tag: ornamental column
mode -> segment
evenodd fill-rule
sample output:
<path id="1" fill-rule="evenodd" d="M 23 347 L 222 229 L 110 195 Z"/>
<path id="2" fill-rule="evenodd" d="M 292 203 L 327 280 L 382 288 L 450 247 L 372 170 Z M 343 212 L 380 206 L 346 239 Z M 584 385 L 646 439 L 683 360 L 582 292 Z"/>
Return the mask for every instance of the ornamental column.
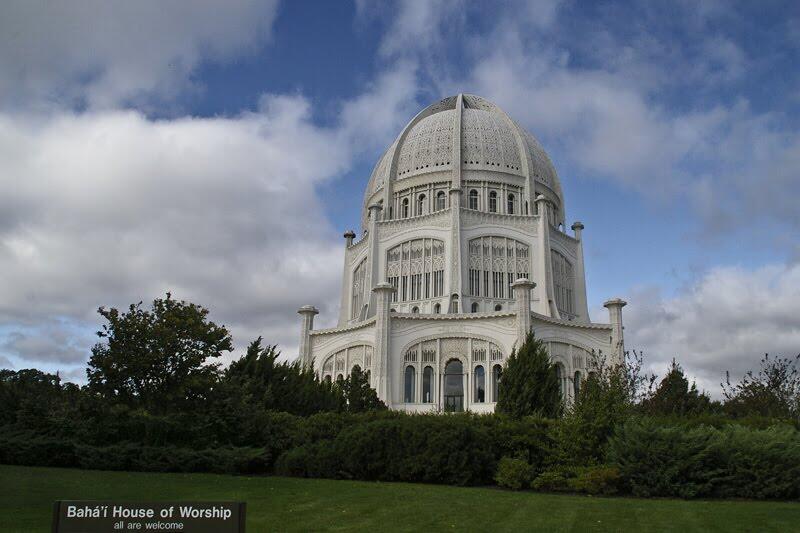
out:
<path id="1" fill-rule="evenodd" d="M 537 284 L 525 278 L 519 278 L 511 286 L 513 290 L 517 308 L 517 349 L 522 346 L 528 334 L 531 330 L 531 305 L 530 292 Z"/>
<path id="2" fill-rule="evenodd" d="M 575 294 L 577 299 L 576 308 L 583 322 L 589 323 L 588 303 L 587 301 L 586 290 L 585 271 L 582 238 L 582 232 L 584 225 L 577 220 L 571 227 L 574 233 L 574 237 L 578 242 L 576 250 L 577 259 L 575 269 Z"/>
<path id="3" fill-rule="evenodd" d="M 550 226 L 548 205 L 550 201 L 541 194 L 536 197 L 535 203 L 538 215 L 538 224 L 537 228 L 539 247 L 536 259 L 538 267 L 538 273 L 541 277 L 540 281 L 539 300 L 536 307 L 536 311 L 543 315 L 555 318 L 560 318 L 554 297 L 552 266 L 550 244 Z"/>
<path id="4" fill-rule="evenodd" d="M 351 259 L 349 250 L 352 246 L 354 240 L 356 236 L 352 230 L 348 230 L 344 235 L 345 242 L 344 262 L 342 280 L 342 287 L 340 299 L 340 314 L 338 324 L 339 328 L 343 326 L 351 319 L 353 311 L 349 308 L 352 304 L 352 298 Z"/>
<path id="5" fill-rule="evenodd" d="M 375 203 L 369 206 L 368 239 L 367 271 L 365 276 L 364 291 L 368 287 L 374 287 L 380 280 L 379 268 L 380 264 L 378 247 L 379 243 L 377 225 L 383 206 L 377 203 Z M 367 312 L 365 318 L 369 318 L 375 314 L 376 304 L 375 293 L 365 295 L 369 302 Z"/>
<path id="6" fill-rule="evenodd" d="M 376 284 L 372 291 L 376 301 L 376 312 L 374 352 L 374 363 L 375 387 L 378 397 L 384 401 L 389 408 L 392 404 L 391 389 L 391 377 L 390 356 L 389 352 L 390 346 L 391 320 L 390 305 L 391 296 L 395 289 L 387 282 Z"/>
<path id="7" fill-rule="evenodd" d="M 611 339 L 612 355 L 612 359 L 611 364 L 620 365 L 624 364 L 624 341 L 622 315 L 622 308 L 628 303 L 621 299 L 617 298 L 606 301 L 603 306 L 608 309 L 609 315 L 609 319 L 612 329 Z"/>
<path id="8" fill-rule="evenodd" d="M 301 335 L 299 347 L 299 353 L 298 357 L 302 367 L 309 368 L 313 368 L 313 363 L 311 351 L 310 333 L 313 327 L 314 316 L 320 312 L 313 306 L 307 305 L 300 308 L 298 312 L 301 316 Z"/>
<path id="9" fill-rule="evenodd" d="M 463 305 L 462 290 L 461 232 L 460 227 L 462 182 L 461 178 L 462 171 L 461 158 L 462 151 L 461 142 L 461 132 L 463 101 L 463 94 L 459 94 L 456 100 L 454 117 L 453 142 L 451 156 L 451 186 L 449 192 L 451 223 L 450 264 L 450 275 L 447 313 L 461 312 L 465 311 L 459 307 Z M 457 300 L 452 299 L 454 295 L 458 296 Z"/>

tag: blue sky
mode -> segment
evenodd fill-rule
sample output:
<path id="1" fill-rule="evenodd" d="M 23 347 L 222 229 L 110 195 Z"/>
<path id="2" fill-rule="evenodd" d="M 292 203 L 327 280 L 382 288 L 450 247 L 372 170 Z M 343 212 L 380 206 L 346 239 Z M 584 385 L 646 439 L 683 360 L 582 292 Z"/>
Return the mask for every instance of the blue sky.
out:
<path id="1" fill-rule="evenodd" d="M 151 300 L 167 290 L 211 308 L 213 318 L 232 327 L 238 348 L 259 334 L 295 353 L 298 306 L 309 303 L 322 307 L 321 324 L 332 323 L 337 311 L 343 230 L 358 228 L 363 189 L 377 157 L 419 108 L 458 91 L 481 94 L 499 105 L 543 142 L 562 179 L 568 219 L 584 222 L 589 298 L 594 320 L 604 321 L 603 300 L 623 296 L 628 346 L 643 349 L 653 370 L 660 371 L 676 356 L 702 386 L 715 393 L 726 368 L 736 374 L 754 366 L 763 352 L 788 355 L 800 352 L 800 60 L 800 8 L 796 2 L 577 2 L 550 0 L 523 2 L 365 2 L 215 2 L 118 4 L 89 1 L 55 5 L 36 2 L 7 2 L 0 6 L 0 182 L 0 365 L 58 370 L 79 380 L 99 323 L 96 307 Z"/>

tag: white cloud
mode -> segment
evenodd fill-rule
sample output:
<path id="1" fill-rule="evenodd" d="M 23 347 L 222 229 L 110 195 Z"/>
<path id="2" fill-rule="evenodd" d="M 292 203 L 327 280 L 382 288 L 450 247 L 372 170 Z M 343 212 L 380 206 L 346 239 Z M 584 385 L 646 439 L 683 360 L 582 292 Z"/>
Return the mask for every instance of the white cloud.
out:
<path id="1" fill-rule="evenodd" d="M 176 297 L 208 306 L 212 320 L 230 325 L 238 348 L 262 334 L 269 343 L 278 343 L 288 358 L 295 355 L 299 332 L 297 307 L 311 303 L 321 308 L 320 326 L 332 325 L 337 317 L 343 246 L 339 230 L 331 227 L 316 187 L 346 171 L 358 155 L 380 143 L 382 147 L 414 107 L 414 64 L 401 63 L 383 73 L 356 98 L 342 102 L 339 122 L 331 128 L 314 125 L 309 102 L 301 96 L 263 95 L 257 111 L 226 118 L 151 119 L 136 111 L 51 112 L 46 115 L 0 114 L 0 252 L 0 321 L 10 333 L 0 347 L 0 354 L 22 361 L 42 361 L 52 365 L 87 360 L 93 340 L 81 335 L 81 327 L 94 331 L 101 320 L 95 311 L 99 305 L 122 307 L 171 292 Z M 71 330 L 47 326 L 68 320 Z"/>
<path id="2" fill-rule="evenodd" d="M 234 118 L 185 119 L 165 121 L 150 120 L 134 111 L 58 115 L 41 123 L 0 115 L 0 176 L 0 211 L 6 215 L 0 220 L 0 323 L 31 327 L 61 318 L 88 324 L 98 324 L 97 306 L 123 306 L 172 291 L 175 295 L 210 307 L 213 319 L 232 326 L 239 346 L 258 334 L 291 350 L 297 341 L 295 308 L 313 302 L 333 317 L 340 280 L 341 241 L 329 225 L 314 186 L 347 168 L 353 153 L 338 131 L 318 128 L 310 123 L 308 103 L 300 97 L 273 96 L 264 98 L 261 111 Z M 8 354 L 44 358 L 47 346 L 33 346 L 30 336 L 13 335 L 5 347 Z M 67 355 L 54 352 L 51 356 L 60 361 L 75 358 L 72 351 Z"/>
<path id="3" fill-rule="evenodd" d="M 188 88 L 194 69 L 203 61 L 224 60 L 234 55 L 253 51 L 269 37 L 277 9 L 277 1 L 235 0 L 223 4 L 206 0 L 194 1 L 190 4 L 144 0 L 133 2 L 105 2 L 101 0 L 84 0 L 77 2 L 48 2 L 36 0 L 10 0 L 0 4 L 0 100 L 7 107 L 54 105 L 86 105 L 96 108 L 112 107 L 120 103 L 154 96 L 169 97 Z"/>
<path id="4" fill-rule="evenodd" d="M 752 270 L 730 267 L 712 269 L 695 282 L 674 296 L 664 297 L 656 287 L 640 288 L 631 295 L 624 317 L 627 347 L 644 350 L 647 363 L 662 376 L 673 356 L 692 375 L 697 377 L 699 385 L 716 395 L 728 369 L 731 373 L 731 380 L 738 380 L 747 370 L 756 369 L 764 353 L 779 356 L 792 356 L 800 353 L 800 264 L 790 265 L 770 265 Z"/>
<path id="5" fill-rule="evenodd" d="M 0 349 L 12 355 L 16 358 L 28 362 L 41 362 L 55 364 L 65 364 L 69 365 L 83 363 L 87 358 L 88 348 L 96 341 L 90 335 L 78 333 L 73 329 L 64 324 L 56 323 L 44 323 L 32 328 L 14 331 L 8 334 L 0 345 Z"/>

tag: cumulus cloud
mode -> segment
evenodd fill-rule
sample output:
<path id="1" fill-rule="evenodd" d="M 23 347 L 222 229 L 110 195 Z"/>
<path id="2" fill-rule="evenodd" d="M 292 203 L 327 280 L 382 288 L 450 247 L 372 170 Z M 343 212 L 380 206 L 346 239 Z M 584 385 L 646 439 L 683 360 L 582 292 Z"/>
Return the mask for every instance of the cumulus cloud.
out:
<path id="1" fill-rule="evenodd" d="M 735 267 L 722 267 L 713 269 L 673 296 L 665 296 L 655 287 L 640 288 L 631 295 L 625 311 L 626 343 L 629 348 L 642 349 L 651 368 L 662 375 L 673 357 L 692 375 L 697 377 L 698 384 L 717 396 L 726 371 L 730 371 L 732 380 L 739 379 L 747 370 L 756 369 L 764 352 L 780 357 L 800 354 L 800 264 L 790 265 L 768 265 L 752 270 Z"/>
<path id="2" fill-rule="evenodd" d="M 211 319 L 231 327 L 238 348 L 259 335 L 281 346 L 288 358 L 295 355 L 299 331 L 296 308 L 310 302 L 321 308 L 320 326 L 332 325 L 337 317 L 343 246 L 338 229 L 332 228 L 316 188 L 346 171 L 360 154 L 377 143 L 384 143 L 414 106 L 414 65 L 399 64 L 374 80 L 358 97 L 342 102 L 339 122 L 327 128 L 313 124 L 311 104 L 300 95 L 263 95 L 257 110 L 232 117 L 155 119 L 133 110 L 62 111 L 46 114 L 0 114 L 0 175 L 9 177 L 0 181 L 0 281 L 0 322 L 11 327 L 0 353 L 24 361 L 42 361 L 55 365 L 86 361 L 93 341 L 82 333 L 97 329 L 99 305 L 122 307 L 172 291 L 174 297 L 203 304 L 212 310 Z M 69 329 L 41 326 L 68 320 Z"/>
<path id="3" fill-rule="evenodd" d="M 13 331 L 6 336 L 4 341 L 0 345 L 0 349 L 24 361 L 71 365 L 85 362 L 88 355 L 87 347 L 92 345 L 93 340 L 89 335 L 78 333 L 64 324 L 44 324 L 22 331 Z"/>
<path id="4" fill-rule="evenodd" d="M 213 319 L 232 325 L 240 344 L 260 333 L 290 349 L 296 341 L 294 308 L 313 301 L 333 316 L 339 283 L 341 255 L 341 245 L 326 218 L 314 186 L 348 166 L 352 152 L 336 131 L 318 128 L 310 123 L 308 102 L 299 97 L 265 96 L 260 111 L 233 118 L 151 120 L 136 111 L 60 115 L 40 123 L 0 116 L 0 175 L 11 177 L 0 182 L 0 270 L 4 273 L 0 281 L 0 322 L 33 326 L 57 316 L 90 324 L 98 321 L 94 311 L 100 305 L 122 306 L 172 290 L 175 296 L 210 306 Z M 12 335 L 5 349 L 25 357 L 73 359 L 74 352 L 67 344 L 62 351 L 50 349 L 57 337 L 35 343 L 29 335 Z"/>
<path id="5" fill-rule="evenodd" d="M 218 61 L 253 50 L 269 38 L 277 7 L 277 0 L 235 0 L 223 4 L 204 0 L 191 2 L 191 7 L 181 3 L 146 0 L 134 2 L 104 2 L 100 0 L 84 0 L 77 2 L 49 2 L 38 0 L 11 0 L 0 4 L 0 101 L 6 106 L 37 106 L 68 103 L 72 105 L 106 108 L 130 101 L 153 96 L 172 96 L 189 85 L 193 71 L 203 61 Z"/>

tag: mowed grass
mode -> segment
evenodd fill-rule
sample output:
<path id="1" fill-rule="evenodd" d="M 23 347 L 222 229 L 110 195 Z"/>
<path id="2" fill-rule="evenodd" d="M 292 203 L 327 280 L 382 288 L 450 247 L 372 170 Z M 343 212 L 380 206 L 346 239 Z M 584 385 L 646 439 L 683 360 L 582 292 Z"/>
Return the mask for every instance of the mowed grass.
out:
<path id="1" fill-rule="evenodd" d="M 505 491 L 491 488 L 466 488 L 413 484 L 300 479 L 276 477 L 241 477 L 204 474 L 155 474 L 6 466 L 0 465 L 0 531 L 50 531 L 52 503 L 58 499 L 182 500 L 239 500 L 247 502 L 247 530 L 251 532 L 274 531 L 443 531 L 519 531 L 523 530 L 560 531 L 800 531 L 800 503 L 787 502 L 650 500 L 627 498 L 606 498 Z"/>

